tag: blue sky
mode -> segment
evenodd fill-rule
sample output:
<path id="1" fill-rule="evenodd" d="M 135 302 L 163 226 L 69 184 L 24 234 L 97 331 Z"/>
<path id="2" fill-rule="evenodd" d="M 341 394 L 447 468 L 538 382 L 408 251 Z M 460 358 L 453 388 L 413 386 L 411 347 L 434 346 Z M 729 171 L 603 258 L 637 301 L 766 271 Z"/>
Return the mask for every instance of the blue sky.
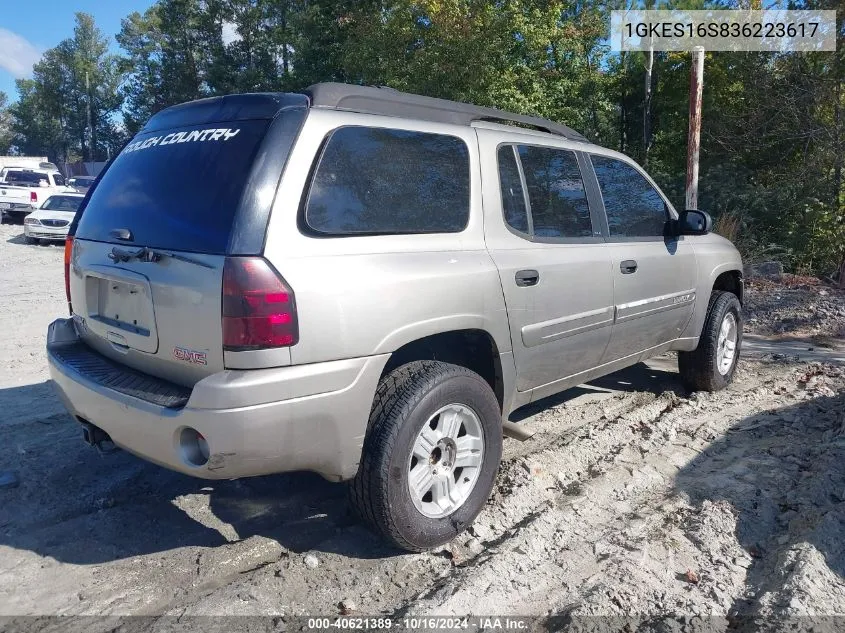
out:
<path id="1" fill-rule="evenodd" d="M 74 14 L 79 11 L 92 14 L 98 27 L 109 39 L 113 51 L 117 53 L 118 47 L 113 35 L 119 32 L 121 19 L 134 11 L 142 11 L 153 4 L 153 0 L 41 0 L 31 5 L 28 0 L 20 0 L 0 10 L 0 91 L 6 92 L 13 101 L 17 98 L 14 82 L 16 78 L 30 77 L 33 63 L 37 61 L 44 51 L 55 46 L 62 40 L 72 36 L 74 24 Z M 11 0 L 2 0 L 1 5 Z"/>

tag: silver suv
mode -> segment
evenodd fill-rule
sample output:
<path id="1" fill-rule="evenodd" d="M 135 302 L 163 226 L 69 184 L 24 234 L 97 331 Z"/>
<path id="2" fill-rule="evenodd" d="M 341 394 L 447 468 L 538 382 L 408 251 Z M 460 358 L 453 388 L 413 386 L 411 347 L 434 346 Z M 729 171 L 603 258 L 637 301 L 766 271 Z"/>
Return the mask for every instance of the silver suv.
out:
<path id="1" fill-rule="evenodd" d="M 249 94 L 206 99 L 169 108 L 155 115 L 101 175 L 73 224 L 66 248 L 66 280 L 71 317 L 50 324 L 47 345 L 51 375 L 64 402 L 91 444 L 111 443 L 165 467 L 206 479 L 228 479 L 297 470 L 312 470 L 333 481 L 350 480 L 351 501 L 363 519 L 398 547 L 419 551 L 445 543 L 471 524 L 492 490 L 501 456 L 503 426 L 514 409 L 669 350 L 678 350 L 680 373 L 693 390 L 725 388 L 734 374 L 741 342 L 742 265 L 733 244 L 710 232 L 710 218 L 696 210 L 678 214 L 648 175 L 623 154 L 593 145 L 573 130 L 550 121 L 379 88 L 320 83 L 301 94 Z"/>

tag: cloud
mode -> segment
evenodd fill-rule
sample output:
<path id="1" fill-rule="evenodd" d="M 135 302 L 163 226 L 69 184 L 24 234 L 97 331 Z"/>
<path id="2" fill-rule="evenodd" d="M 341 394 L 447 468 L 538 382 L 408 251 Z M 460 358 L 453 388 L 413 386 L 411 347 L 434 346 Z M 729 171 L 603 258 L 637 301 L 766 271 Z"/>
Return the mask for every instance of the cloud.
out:
<path id="1" fill-rule="evenodd" d="M 16 78 L 28 77 L 32 72 L 32 66 L 41 58 L 42 52 L 27 40 L 21 36 L 0 26 L 0 69 L 6 70 Z"/>
<path id="2" fill-rule="evenodd" d="M 221 37 L 224 45 L 228 45 L 234 42 L 242 40 L 241 35 L 237 32 L 237 28 L 235 24 L 231 22 L 223 22 L 221 30 Z"/>

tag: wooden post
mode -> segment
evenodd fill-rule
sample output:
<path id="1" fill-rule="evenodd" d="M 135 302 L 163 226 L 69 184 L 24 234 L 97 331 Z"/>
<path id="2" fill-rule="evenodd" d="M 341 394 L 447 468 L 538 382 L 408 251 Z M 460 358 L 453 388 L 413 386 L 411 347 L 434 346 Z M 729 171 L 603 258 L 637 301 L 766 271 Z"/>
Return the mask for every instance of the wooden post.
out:
<path id="1" fill-rule="evenodd" d="M 689 121 L 686 184 L 686 209 L 698 209 L 698 193 L 700 136 L 702 109 L 704 58 L 704 48 L 698 47 L 692 51 L 689 105 Z"/>
<path id="2" fill-rule="evenodd" d="M 845 289 L 845 253 L 843 253 L 843 257 L 842 261 L 840 265 L 838 283 L 838 287 L 841 289 Z"/>
<path id="3" fill-rule="evenodd" d="M 652 90 L 652 80 L 654 60 L 654 47 L 653 40 L 649 37 L 649 49 L 646 54 L 645 63 L 645 80 L 643 110 L 643 158 L 642 163 L 644 167 L 648 168 L 648 161 L 651 144 L 651 112 Z"/>

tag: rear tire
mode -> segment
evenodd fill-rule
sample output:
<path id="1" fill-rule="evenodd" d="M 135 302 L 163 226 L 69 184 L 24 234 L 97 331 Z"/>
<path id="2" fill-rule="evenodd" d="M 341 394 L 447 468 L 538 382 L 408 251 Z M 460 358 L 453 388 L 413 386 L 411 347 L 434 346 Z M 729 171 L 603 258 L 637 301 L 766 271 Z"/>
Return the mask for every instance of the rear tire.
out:
<path id="1" fill-rule="evenodd" d="M 416 361 L 397 368 L 383 378 L 377 389 L 358 473 L 350 486 L 350 500 L 355 511 L 369 526 L 394 545 L 404 550 L 420 552 L 445 544 L 467 528 L 483 508 L 495 482 L 502 453 L 501 412 L 493 390 L 482 377 L 465 368 L 437 361 Z"/>
<path id="2" fill-rule="evenodd" d="M 739 358 L 742 340 L 742 324 L 741 305 L 736 295 L 728 292 L 714 290 L 711 296 L 705 321 L 697 349 L 690 352 L 678 352 L 679 371 L 684 382 L 691 391 L 717 391 L 723 389 L 732 381 Z"/>

